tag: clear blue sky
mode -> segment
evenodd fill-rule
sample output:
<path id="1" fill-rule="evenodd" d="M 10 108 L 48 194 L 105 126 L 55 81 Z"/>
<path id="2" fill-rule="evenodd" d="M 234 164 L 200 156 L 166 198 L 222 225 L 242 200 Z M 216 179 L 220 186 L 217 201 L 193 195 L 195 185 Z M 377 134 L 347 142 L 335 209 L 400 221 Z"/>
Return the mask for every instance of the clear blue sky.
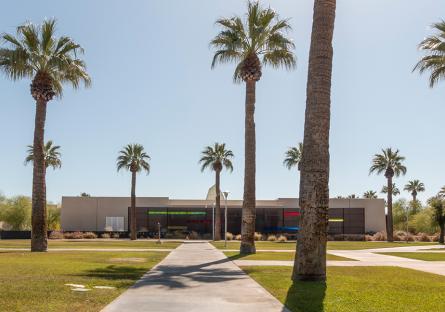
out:
<path id="1" fill-rule="evenodd" d="M 45 17 L 57 17 L 59 34 L 70 35 L 86 49 L 85 59 L 93 81 L 92 89 L 73 91 L 67 88 L 63 99 L 51 102 L 48 107 L 46 138 L 62 146 L 63 166 L 61 170 L 49 170 L 47 176 L 48 200 L 59 202 L 62 195 L 77 195 L 81 192 L 107 196 L 127 196 L 130 190 L 130 174 L 116 172 L 115 161 L 119 149 L 125 144 L 135 142 L 143 144 L 152 158 L 150 175 L 138 176 L 137 194 L 141 196 L 169 196 L 173 198 L 203 198 L 215 178 L 211 172 L 201 173 L 197 163 L 203 147 L 216 141 L 225 142 L 235 153 L 234 172 L 222 174 L 222 187 L 232 192 L 231 198 L 242 198 L 243 189 L 244 113 L 244 86 L 232 84 L 233 65 L 226 65 L 210 70 L 212 53 L 207 43 L 219 30 L 213 25 L 216 18 L 245 12 L 245 2 L 240 0 L 110 1 L 24 1 L 6 1 L 0 14 L 0 32 L 14 32 L 16 26 L 28 20 L 39 24 Z M 331 163 L 330 193 L 332 197 L 339 195 L 360 194 L 369 189 L 380 190 L 385 181 L 384 176 L 367 176 L 372 155 L 387 146 L 397 147 L 406 158 L 407 176 L 394 180 L 401 189 L 408 179 L 420 179 L 425 183 L 427 191 L 419 197 L 423 199 L 434 194 L 444 185 L 445 81 L 432 90 L 428 88 L 427 77 L 410 73 L 421 54 L 415 47 L 430 32 L 429 25 L 445 17 L 445 2 L 436 0 L 338 0 L 334 45 L 334 62 L 332 92 Z M 284 17 L 290 17 L 294 30 L 291 35 L 295 42 L 298 67 L 292 72 L 265 69 L 257 88 L 257 199 L 298 196 L 298 172 L 284 169 L 282 162 L 285 149 L 303 139 L 303 131 L 308 52 L 312 19 L 312 1 L 266 1 Z M 31 194 L 32 167 L 23 165 L 27 143 L 31 145 L 33 134 L 34 104 L 29 92 L 29 81 L 12 82 L 0 76 L 0 189 L 5 195 Z"/>

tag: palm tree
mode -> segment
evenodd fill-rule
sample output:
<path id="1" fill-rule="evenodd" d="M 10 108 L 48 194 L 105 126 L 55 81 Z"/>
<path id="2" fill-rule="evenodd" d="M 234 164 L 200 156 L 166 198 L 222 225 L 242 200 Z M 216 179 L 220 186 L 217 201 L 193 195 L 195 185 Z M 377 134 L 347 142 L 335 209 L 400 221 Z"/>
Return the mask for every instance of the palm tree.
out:
<path id="1" fill-rule="evenodd" d="M 441 21 L 441 22 L 433 24 L 431 27 L 439 32 L 435 35 L 432 35 L 424 39 L 419 45 L 420 50 L 426 51 L 427 55 L 421 58 L 412 71 L 418 70 L 421 74 L 427 70 L 431 72 L 429 79 L 429 84 L 432 89 L 435 85 L 440 80 L 445 78 L 445 21 Z"/>
<path id="2" fill-rule="evenodd" d="M 404 190 L 410 192 L 412 196 L 413 200 L 413 202 L 416 202 L 417 200 L 417 196 L 418 192 L 422 192 L 426 190 L 425 189 L 424 183 L 423 183 L 418 180 L 414 180 L 410 181 L 405 185 Z"/>
<path id="3" fill-rule="evenodd" d="M 220 197 L 221 192 L 220 187 L 220 173 L 224 167 L 228 170 L 233 171 L 233 165 L 230 159 L 234 157 L 234 153 L 230 150 L 226 150 L 225 143 L 220 144 L 216 142 L 213 147 L 208 145 L 202 152 L 202 156 L 199 162 L 202 164 L 201 171 L 203 171 L 207 168 L 211 168 L 211 170 L 215 171 L 215 184 L 216 190 L 215 213 L 215 233 L 214 240 L 221 240 L 221 220 Z"/>
<path id="4" fill-rule="evenodd" d="M 364 192 L 363 197 L 367 199 L 377 199 L 377 192 L 376 192 L 372 190 L 367 190 L 369 191 Z"/>
<path id="5" fill-rule="evenodd" d="M 436 196 L 437 197 L 430 198 L 428 201 L 429 205 L 433 208 L 433 221 L 438 225 L 440 229 L 439 242 L 440 244 L 444 244 L 445 226 L 445 215 L 444 200 L 442 197 Z"/>
<path id="6" fill-rule="evenodd" d="M 145 171 L 148 175 L 150 171 L 150 166 L 148 162 L 150 160 L 150 156 L 146 154 L 142 145 L 138 144 L 128 144 L 118 153 L 120 154 L 117 159 L 117 171 L 120 171 L 122 169 L 126 169 L 132 173 L 131 186 L 131 197 L 130 220 L 130 234 L 131 240 L 137 240 L 136 215 L 136 175 L 138 172 Z"/>
<path id="7" fill-rule="evenodd" d="M 255 124 L 254 119 L 256 82 L 260 80 L 262 73 L 262 65 L 269 65 L 274 68 L 283 67 L 290 69 L 294 68 L 296 63 L 293 52 L 294 44 L 285 34 L 291 29 L 288 19 L 281 20 L 276 12 L 270 8 L 262 8 L 257 1 L 248 2 L 247 14 L 244 20 L 238 16 L 218 19 L 215 23 L 223 29 L 209 44 L 216 49 L 212 63 L 212 69 L 219 63 L 236 62 L 236 67 L 233 78 L 235 82 L 245 82 L 246 88 L 245 111 L 245 157 L 244 180 L 244 189 L 242 213 L 242 238 L 240 248 L 241 254 L 255 253 L 254 235 L 255 227 L 255 211 L 256 199 L 255 188 L 256 154 Z"/>
<path id="8" fill-rule="evenodd" d="M 303 151 L 303 143 L 299 142 L 297 147 L 290 147 L 287 152 L 286 150 L 285 156 L 285 160 L 284 158 L 283 164 L 286 168 L 290 170 L 294 167 L 297 167 L 298 170 L 300 170 L 300 166 L 301 158 Z"/>
<path id="9" fill-rule="evenodd" d="M 55 37 L 55 19 L 45 20 L 41 26 L 28 23 L 18 27 L 16 36 L 9 34 L 1 35 L 2 41 L 8 46 L 0 49 L 0 69 L 13 81 L 25 78 L 32 79 L 30 91 L 32 96 L 36 103 L 35 126 L 34 130 L 33 153 L 34 158 L 33 165 L 32 216 L 32 230 L 31 251 L 47 251 L 46 193 L 45 171 L 46 171 L 44 148 L 44 133 L 47 105 L 55 96 L 62 97 L 63 83 L 70 83 L 76 90 L 83 81 L 85 86 L 89 86 L 91 81 L 86 71 L 86 65 L 78 56 L 83 53 L 83 49 L 69 37 L 63 36 L 59 38 Z"/>
<path id="10" fill-rule="evenodd" d="M 387 149 L 382 149 L 382 154 L 375 154 L 370 169 L 369 174 L 375 172 L 378 174 L 384 173 L 384 175 L 387 179 L 387 209 L 388 207 L 387 216 L 387 238 L 389 242 L 393 242 L 393 223 L 392 208 L 393 184 L 392 180 L 394 176 L 398 177 L 401 175 L 405 175 L 407 170 L 405 166 L 402 164 L 406 157 L 399 155 L 399 150 L 394 151 L 390 148 L 385 148 Z"/>
<path id="11" fill-rule="evenodd" d="M 445 187 L 444 185 L 438 193 L 439 196 L 444 197 L 445 197 Z"/>
<path id="12" fill-rule="evenodd" d="M 56 168 L 61 168 L 62 164 L 60 157 L 61 157 L 61 154 L 59 150 L 61 146 L 55 145 L 53 145 L 53 141 L 49 140 L 44 146 L 44 152 L 45 168 L 52 167 L 54 171 Z M 25 164 L 27 164 L 34 161 L 34 149 L 32 145 L 28 145 L 28 149 L 27 151 L 28 155 L 25 160 Z"/>
<path id="13" fill-rule="evenodd" d="M 299 204 L 302 211 L 295 263 L 292 278 L 294 280 L 326 280 L 326 251 L 328 216 L 329 192 L 329 142 L 331 85 L 333 50 L 332 43 L 334 27 L 336 4 L 336 0 L 315 0 L 312 29 L 311 44 L 309 54 L 309 61 L 303 147 L 304 146 L 301 163 Z"/>
<path id="14" fill-rule="evenodd" d="M 395 196 L 400 195 L 400 190 L 397 188 L 395 183 L 392 183 L 391 192 L 392 192 L 392 196 Z M 388 194 L 388 186 L 383 186 L 381 192 L 381 193 Z"/>

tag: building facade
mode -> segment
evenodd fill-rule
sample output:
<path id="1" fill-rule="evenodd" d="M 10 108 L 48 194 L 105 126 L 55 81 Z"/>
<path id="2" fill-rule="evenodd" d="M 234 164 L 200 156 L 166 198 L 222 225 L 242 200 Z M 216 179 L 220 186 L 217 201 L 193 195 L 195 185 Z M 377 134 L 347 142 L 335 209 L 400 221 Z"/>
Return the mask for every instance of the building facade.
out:
<path id="1" fill-rule="evenodd" d="M 152 234 L 157 233 L 159 225 L 163 233 L 170 231 L 196 232 L 200 234 L 211 234 L 214 214 L 213 203 L 205 200 L 190 200 L 170 199 L 166 197 L 137 197 L 136 202 L 137 231 Z M 127 232 L 129 228 L 129 215 L 130 197 L 62 197 L 61 225 L 63 231 Z M 331 199 L 329 203 L 329 226 L 328 233 L 333 234 L 363 234 L 367 232 L 385 231 L 385 214 L 384 201 L 380 199 Z M 263 233 L 271 233 L 294 232 L 299 230 L 300 209 L 296 198 L 279 198 L 275 200 L 258 200 L 256 204 L 256 231 Z M 241 200 L 227 200 L 228 231 L 238 235 L 241 231 Z M 225 201 L 221 199 L 222 217 L 222 224 L 224 224 L 224 215 Z"/>

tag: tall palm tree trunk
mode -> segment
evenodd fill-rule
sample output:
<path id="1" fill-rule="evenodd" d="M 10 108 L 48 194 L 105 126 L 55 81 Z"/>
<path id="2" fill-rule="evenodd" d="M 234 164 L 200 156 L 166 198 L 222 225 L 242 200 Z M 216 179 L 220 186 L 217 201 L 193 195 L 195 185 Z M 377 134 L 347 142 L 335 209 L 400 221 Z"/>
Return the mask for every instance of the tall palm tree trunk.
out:
<path id="1" fill-rule="evenodd" d="M 387 187 L 388 191 L 387 196 L 387 241 L 389 242 L 393 242 L 393 222 L 392 201 L 392 192 L 393 194 L 392 176 L 387 177 Z"/>
<path id="2" fill-rule="evenodd" d="M 221 192 L 220 187 L 220 170 L 215 170 L 215 183 L 216 191 L 215 212 L 215 227 L 214 240 L 219 241 L 217 240 L 221 240 L 221 217 L 220 196 Z"/>
<path id="3" fill-rule="evenodd" d="M 417 199 L 417 193 L 415 190 L 413 193 L 412 191 L 413 203 L 416 203 Z"/>
<path id="4" fill-rule="evenodd" d="M 44 153 L 44 131 L 46 116 L 47 102 L 43 100 L 37 100 L 36 104 L 35 127 L 34 131 L 33 152 L 34 156 L 33 167 L 32 209 L 32 228 L 31 251 L 40 252 L 47 251 L 47 234 L 46 201 L 46 180 L 45 182 L 46 169 Z"/>
<path id="5" fill-rule="evenodd" d="M 326 251 L 328 216 L 329 194 L 329 139 L 330 117 L 330 101 L 333 50 L 332 44 L 335 16 L 336 0 L 315 0 L 307 86 L 307 96 L 302 160 L 300 184 L 301 227 L 298 239 L 297 250 L 292 279 L 297 280 L 326 280 Z"/>
<path id="6" fill-rule="evenodd" d="M 130 225 L 131 227 L 130 232 L 131 240 L 136 240 L 137 238 L 136 214 L 136 196 L 135 192 L 136 186 L 136 172 L 132 171 L 131 193 L 131 198 L 130 219 Z"/>
<path id="7" fill-rule="evenodd" d="M 256 252 L 254 239 L 255 225 L 255 214 L 256 196 L 255 192 L 256 156 L 255 121 L 254 123 L 255 99 L 255 93 L 256 81 L 248 80 L 246 82 L 245 121 L 245 157 L 244 180 L 244 190 L 242 212 L 242 238 L 240 248 L 240 254 L 248 254 Z"/>

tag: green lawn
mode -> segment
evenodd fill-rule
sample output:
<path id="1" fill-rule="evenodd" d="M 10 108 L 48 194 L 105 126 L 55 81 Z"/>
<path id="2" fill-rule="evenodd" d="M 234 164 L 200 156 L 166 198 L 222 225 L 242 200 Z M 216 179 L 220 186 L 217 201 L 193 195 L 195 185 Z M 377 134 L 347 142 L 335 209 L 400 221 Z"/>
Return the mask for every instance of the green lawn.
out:
<path id="1" fill-rule="evenodd" d="M 289 261 L 293 261 L 296 253 L 290 252 L 258 252 L 255 254 L 245 256 L 241 256 L 238 252 L 227 252 L 229 251 L 223 253 L 232 260 L 274 260 Z M 348 258 L 327 254 L 327 260 L 346 261 L 355 261 Z"/>
<path id="2" fill-rule="evenodd" d="M 420 246 L 437 244 L 438 243 L 418 242 L 396 242 L 392 243 L 384 242 L 348 241 L 329 241 L 328 244 L 328 249 L 333 250 L 358 250 L 363 249 L 386 248 L 396 247 L 413 246 Z M 295 250 L 296 246 L 296 241 L 282 243 L 278 242 L 258 241 L 255 243 L 257 249 L 270 250 L 276 249 L 279 250 Z M 239 249 L 240 241 L 231 241 L 227 243 L 227 249 Z M 218 249 L 224 249 L 224 241 L 220 241 L 211 243 Z"/>
<path id="3" fill-rule="evenodd" d="M 290 279 L 292 268 L 288 267 L 242 267 L 242 269 L 294 312 L 440 312 L 445 311 L 445 277 L 408 269 L 391 267 L 328 267 L 328 282 L 300 282 L 293 284 Z"/>
<path id="4" fill-rule="evenodd" d="M 35 312 L 66 311 L 98 311 L 129 287 L 147 271 L 166 256 L 169 252 L 68 252 L 60 253 L 0 252 L 0 311 L 31 311 Z M 111 286 L 117 288 L 112 290 L 106 289 L 93 289 L 87 292 L 75 292 L 68 286 L 64 286 L 65 283 L 82 284 L 88 287 L 97 286 Z"/>
<path id="5" fill-rule="evenodd" d="M 445 261 L 445 253 L 417 252 L 384 252 L 386 253 L 381 253 L 381 254 L 394 256 L 413 259 L 419 260 L 430 261 Z"/>
<path id="6" fill-rule="evenodd" d="M 163 241 L 162 244 L 157 244 L 155 240 L 139 240 L 135 241 L 127 240 L 89 240 L 48 240 L 49 248 L 152 248 L 173 249 L 180 245 L 182 242 L 167 241 Z M 30 240 L 0 240 L 0 248 L 30 248 Z"/>

